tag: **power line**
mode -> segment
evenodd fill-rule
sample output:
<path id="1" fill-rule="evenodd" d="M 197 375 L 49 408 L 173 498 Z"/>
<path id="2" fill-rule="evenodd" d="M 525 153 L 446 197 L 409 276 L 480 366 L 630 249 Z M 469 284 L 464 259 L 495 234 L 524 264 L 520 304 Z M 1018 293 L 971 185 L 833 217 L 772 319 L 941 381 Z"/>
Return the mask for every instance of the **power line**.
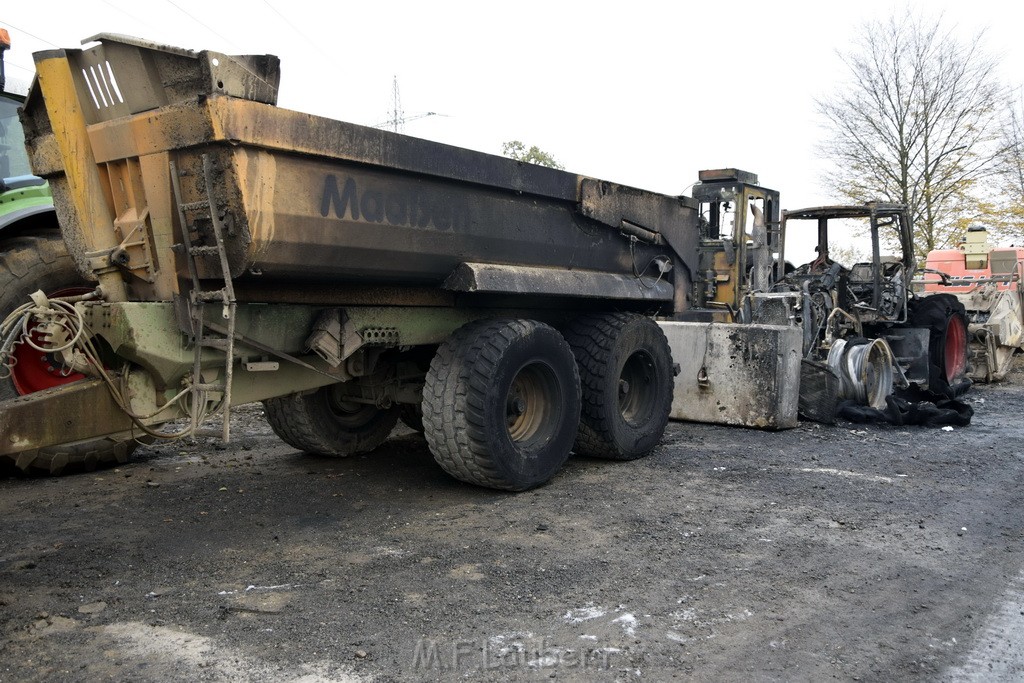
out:
<path id="1" fill-rule="evenodd" d="M 182 13 L 204 28 L 212 34 L 216 36 L 235 49 L 239 48 L 233 41 L 219 33 L 197 18 L 177 4 L 172 0 L 164 0 Z"/>
<path id="2" fill-rule="evenodd" d="M 13 67 L 21 70 L 27 73 L 31 74 L 35 74 L 35 70 L 20 65 L 12 62 L 5 61 L 5 67 Z"/>
<path id="3" fill-rule="evenodd" d="M 174 7 L 198 24 L 222 40 L 234 50 L 242 51 L 236 43 L 225 36 L 215 31 L 208 25 L 191 14 L 171 0 L 166 0 L 166 2 Z M 270 87 L 274 92 L 274 98 L 276 102 L 278 88 L 276 84 L 270 82 L 265 79 L 259 74 L 247 67 L 243 61 L 236 61 L 236 65 L 241 67 L 251 75 Z"/>
<path id="4" fill-rule="evenodd" d="M 329 60 L 333 58 L 326 50 L 322 49 L 318 43 L 310 38 L 294 24 L 282 13 L 278 10 L 267 0 L 263 0 L 264 4 L 273 12 L 307 43 L 311 45 L 324 57 Z"/>
<path id="5" fill-rule="evenodd" d="M 29 36 L 54 48 L 59 49 L 59 46 L 47 40 L 25 30 L 19 28 L 10 23 L 5 21 L 6 22 L 1 22 L 8 27 L 16 31 L 24 34 Z"/>
<path id="6" fill-rule="evenodd" d="M 10 29 L 17 33 L 23 34 L 32 38 L 40 42 L 55 48 L 60 48 L 52 42 L 7 22 L 1 22 Z M 34 67 L 30 68 L 5 59 L 5 66 L 14 68 L 22 71 L 32 76 L 36 74 Z"/>
<path id="7" fill-rule="evenodd" d="M 155 32 L 159 32 L 159 29 L 148 22 L 130 13 L 121 7 L 114 4 L 108 0 L 102 0 L 103 3 L 126 16 L 139 24 Z"/>

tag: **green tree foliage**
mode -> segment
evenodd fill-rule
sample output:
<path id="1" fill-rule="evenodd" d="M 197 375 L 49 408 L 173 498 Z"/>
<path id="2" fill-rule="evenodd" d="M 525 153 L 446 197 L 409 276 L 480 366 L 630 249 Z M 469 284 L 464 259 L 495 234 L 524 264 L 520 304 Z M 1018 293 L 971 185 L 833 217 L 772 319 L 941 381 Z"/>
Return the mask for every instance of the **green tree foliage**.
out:
<path id="1" fill-rule="evenodd" d="M 535 146 L 530 146 L 528 150 L 523 142 L 516 140 L 503 143 L 502 148 L 503 155 L 512 159 L 561 170 L 565 167 L 557 161 L 553 156 Z"/>
<path id="2" fill-rule="evenodd" d="M 829 137 L 821 149 L 834 165 L 825 182 L 843 200 L 858 202 L 880 200 L 907 204 L 915 231 L 915 247 L 920 257 L 932 249 L 954 245 L 983 204 L 981 181 L 992 174 L 1001 155 L 1000 119 L 1006 92 L 994 75 L 994 61 L 980 47 L 981 36 L 967 43 L 960 42 L 937 20 L 928 20 L 908 14 L 862 25 L 856 46 L 843 56 L 851 79 L 817 104 L 828 124 Z"/>

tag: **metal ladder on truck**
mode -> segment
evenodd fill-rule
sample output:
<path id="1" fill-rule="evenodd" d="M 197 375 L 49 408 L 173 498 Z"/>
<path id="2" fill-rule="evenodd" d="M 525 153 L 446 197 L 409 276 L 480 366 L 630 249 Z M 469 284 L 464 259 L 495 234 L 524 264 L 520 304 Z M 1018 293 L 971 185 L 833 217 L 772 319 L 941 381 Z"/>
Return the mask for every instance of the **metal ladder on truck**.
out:
<path id="1" fill-rule="evenodd" d="M 193 202 L 183 202 L 180 187 L 180 178 L 175 161 L 170 161 L 171 180 L 181 228 L 184 250 L 192 283 L 189 302 L 189 308 L 194 347 L 194 365 L 190 396 L 192 403 L 190 411 L 192 434 L 196 434 L 201 422 L 219 412 L 223 414 L 222 438 L 226 443 L 230 438 L 230 409 L 233 372 L 236 312 L 236 302 L 225 245 L 223 222 L 217 214 L 213 193 L 213 162 L 205 153 L 202 158 L 206 199 Z M 217 255 L 223 287 L 217 289 L 204 289 L 199 277 L 196 258 Z M 204 349 L 215 349 L 224 352 L 224 371 L 219 381 L 204 382 L 202 378 L 202 358 Z M 190 215 L 210 218 L 216 245 L 193 245 L 189 234 L 195 224 L 187 219 Z M 217 301 L 222 303 L 221 314 L 226 323 L 223 327 L 206 322 L 204 315 L 205 304 Z M 222 393 L 221 407 L 209 415 L 204 414 L 212 393 Z"/>

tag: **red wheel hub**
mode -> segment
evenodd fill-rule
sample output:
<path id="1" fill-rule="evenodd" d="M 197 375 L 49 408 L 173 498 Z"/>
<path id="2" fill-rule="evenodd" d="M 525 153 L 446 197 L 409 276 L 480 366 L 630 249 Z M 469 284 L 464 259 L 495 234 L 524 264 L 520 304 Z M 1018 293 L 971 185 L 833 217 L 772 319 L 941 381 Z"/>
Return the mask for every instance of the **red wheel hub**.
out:
<path id="1" fill-rule="evenodd" d="M 62 374 L 63 364 L 58 356 L 39 351 L 24 343 L 16 344 L 12 355 L 14 363 L 11 373 L 12 383 L 20 396 L 84 379 L 85 375 L 75 372 L 66 375 Z M 49 297 L 77 296 L 92 291 L 90 287 L 69 287 L 48 294 Z M 34 331 L 30 336 L 32 341 L 39 346 L 43 345 L 41 335 Z"/>
<path id="2" fill-rule="evenodd" d="M 945 333 L 944 356 L 944 364 L 946 380 L 951 381 L 961 376 L 966 372 L 967 356 L 967 330 L 962 316 L 953 314 L 948 321 Z"/>

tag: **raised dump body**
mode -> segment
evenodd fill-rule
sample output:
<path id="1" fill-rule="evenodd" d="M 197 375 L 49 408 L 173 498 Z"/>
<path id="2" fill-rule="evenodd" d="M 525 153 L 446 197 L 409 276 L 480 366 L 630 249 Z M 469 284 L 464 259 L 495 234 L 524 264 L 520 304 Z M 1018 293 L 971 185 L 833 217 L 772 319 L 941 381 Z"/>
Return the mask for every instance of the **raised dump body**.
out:
<path id="1" fill-rule="evenodd" d="M 53 255 L 23 272 L 0 271 L 9 318 L 0 336 L 12 377 L 0 387 L 0 417 L 0 457 L 28 471 L 125 458 L 137 441 L 190 435 L 210 416 L 221 415 L 225 439 L 229 405 L 262 400 L 274 431 L 299 450 L 340 456 L 374 449 L 400 418 L 424 434 L 437 461 L 456 478 L 496 488 L 525 489 L 550 479 L 571 451 L 615 459 L 639 458 L 659 443 L 672 403 L 674 363 L 655 315 L 710 320 L 734 310 L 719 294 L 747 277 L 732 237 L 703 238 L 697 202 L 275 107 L 278 59 L 188 51 L 105 34 L 87 49 L 37 53 L 37 78 L 23 112 L 33 166 L 52 186 L 65 242 L 46 246 Z M 756 176 L 723 170 L 701 179 L 714 207 L 759 200 L 770 223 L 778 218 L 777 194 L 756 186 Z M 185 428 L 160 427 L 182 416 L 191 418 Z M 32 304 L 15 308 L 37 287 Z"/>

